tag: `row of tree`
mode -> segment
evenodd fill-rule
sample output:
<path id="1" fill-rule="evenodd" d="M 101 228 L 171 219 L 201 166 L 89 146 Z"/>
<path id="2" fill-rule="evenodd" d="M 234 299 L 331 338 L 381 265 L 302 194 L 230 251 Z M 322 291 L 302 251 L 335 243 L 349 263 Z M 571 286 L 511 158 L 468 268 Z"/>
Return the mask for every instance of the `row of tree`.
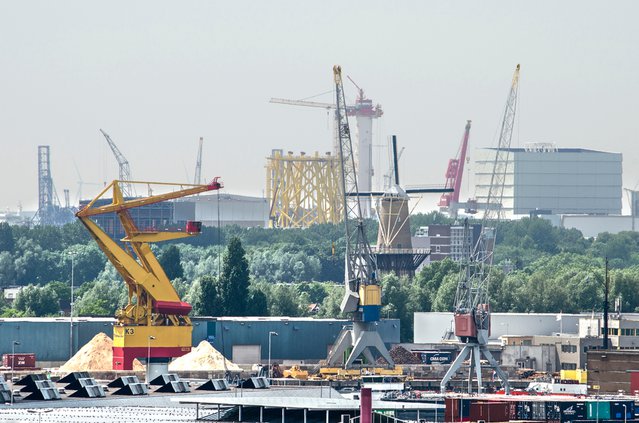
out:
<path id="1" fill-rule="evenodd" d="M 194 305 L 194 313 L 202 315 L 271 315 L 340 317 L 339 306 L 342 298 L 344 242 L 341 225 L 317 225 L 307 229 L 273 229 L 228 227 L 221 230 L 206 227 L 203 235 L 188 243 L 170 243 L 162 247 L 153 247 L 180 296 Z M 609 257 L 612 269 L 612 298 L 619 297 L 622 311 L 639 311 L 639 234 L 627 231 L 615 235 L 604 233 L 593 239 L 584 239 L 578 231 L 553 227 L 548 221 L 535 217 L 500 224 L 495 255 L 496 267 L 490 285 L 492 310 L 507 312 L 575 312 L 601 309 L 603 290 L 603 257 Z M 0 302 L 0 312 L 5 316 L 57 315 L 70 296 L 69 282 L 72 262 L 74 267 L 75 301 L 77 314 L 111 316 L 127 299 L 126 290 L 117 273 L 78 223 L 61 227 L 15 227 L 0 223 L 0 286 L 26 285 L 12 305 Z M 402 340 L 412 339 L 413 312 L 421 311 L 451 311 L 459 273 L 459 266 L 449 260 L 428 265 L 411 280 L 386 275 L 382 278 L 383 296 L 383 316 L 401 319 Z M 412 217 L 412 229 L 434 223 L 451 223 L 439 212 Z"/>

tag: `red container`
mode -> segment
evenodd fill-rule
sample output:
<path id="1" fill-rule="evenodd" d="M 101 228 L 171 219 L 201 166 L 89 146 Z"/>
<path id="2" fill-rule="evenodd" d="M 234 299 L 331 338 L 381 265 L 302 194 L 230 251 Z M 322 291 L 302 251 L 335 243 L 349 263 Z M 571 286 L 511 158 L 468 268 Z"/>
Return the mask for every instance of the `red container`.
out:
<path id="1" fill-rule="evenodd" d="M 470 408 L 470 421 L 477 421 L 482 420 L 486 422 L 506 422 L 510 421 L 509 404 L 505 402 L 472 402 Z"/>
<path id="2" fill-rule="evenodd" d="M 18 353 L 14 354 L 3 354 L 3 367 L 10 368 L 18 369 L 25 368 L 35 368 L 36 357 L 34 353 Z"/>
<path id="3" fill-rule="evenodd" d="M 200 221 L 187 221 L 186 226 L 186 232 L 192 234 L 199 233 L 201 232 L 202 222 Z"/>
<path id="4" fill-rule="evenodd" d="M 465 422 L 469 421 L 469 416 L 471 403 L 469 399 L 453 398 L 445 398 L 445 422 Z"/>

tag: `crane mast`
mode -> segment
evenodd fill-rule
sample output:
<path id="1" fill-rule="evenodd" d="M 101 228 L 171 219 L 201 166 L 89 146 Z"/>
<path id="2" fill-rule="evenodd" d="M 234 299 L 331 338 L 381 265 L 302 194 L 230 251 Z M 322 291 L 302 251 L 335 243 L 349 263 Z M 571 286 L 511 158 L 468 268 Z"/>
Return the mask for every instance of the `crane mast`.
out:
<path id="1" fill-rule="evenodd" d="M 501 125 L 500 135 L 494 159 L 485 212 L 483 216 L 478 240 L 473 249 L 471 242 L 472 238 L 468 221 L 464 221 L 464 259 L 461 264 L 461 269 L 455 298 L 454 311 L 455 334 L 465 346 L 450 367 L 440 384 L 441 391 L 445 393 L 446 385 L 469 354 L 470 363 L 468 390 L 472 392 L 471 382 L 473 365 L 476 371 L 478 392 L 482 391 L 481 363 L 480 356 L 484 355 L 504 386 L 506 393 L 510 391 L 507 374 L 501 369 L 487 347 L 490 330 L 490 308 L 489 285 L 493 261 L 493 253 L 496 236 L 496 229 L 502 215 L 504 186 L 507 172 L 508 161 L 516 110 L 520 65 L 516 65 Z"/>
<path id="2" fill-rule="evenodd" d="M 201 184 L 201 179 L 202 157 L 203 137 L 200 137 L 199 140 L 197 157 L 196 162 L 196 164 L 194 176 L 194 184 Z"/>
<path id="3" fill-rule="evenodd" d="M 366 236 L 363 216 L 359 198 L 357 175 L 345 100 L 340 66 L 334 66 L 333 73 L 336 90 L 336 117 L 341 173 L 341 184 L 343 195 L 343 213 L 346 243 L 345 260 L 345 294 L 341 304 L 341 311 L 352 315 L 352 328 L 343 329 L 329 354 L 328 365 L 334 365 L 351 349 L 343 364 L 347 369 L 356 367 L 354 361 L 362 356 L 368 365 L 374 365 L 376 358 L 373 354 L 375 350 L 386 362 L 387 366 L 392 367 L 394 363 L 376 328 L 376 323 L 379 319 L 381 307 L 381 288 L 376 278 L 376 263 Z"/>
<path id="4" fill-rule="evenodd" d="M 121 182 L 121 188 L 122 194 L 125 198 L 133 196 L 133 192 L 131 182 L 131 173 L 129 163 L 128 161 L 118 148 L 111 138 L 104 130 L 100 129 L 100 131 L 104 136 L 118 163 L 119 167 L 119 179 Z"/>
<path id="5" fill-rule="evenodd" d="M 138 229 L 130 213 L 132 209 L 203 192 L 220 189 L 222 185 L 217 178 L 207 185 L 167 184 L 139 182 L 148 185 L 179 186 L 177 191 L 140 198 L 126 198 L 120 187 L 123 182 L 131 183 L 131 181 L 114 181 L 76 214 L 111 263 L 122 277 L 128 288 L 128 303 L 116 313 L 116 322 L 113 328 L 113 369 L 118 370 L 131 370 L 134 358 L 150 360 L 148 368 L 164 368 L 172 357 L 177 357 L 189 353 L 192 343 L 192 325 L 188 316 L 192 306 L 181 300 L 151 249 L 150 243 L 189 237 L 198 234 L 201 228 L 201 222 L 188 222 L 184 231 L 174 232 Z M 126 235 L 121 241 L 126 247 L 111 238 L 91 217 L 113 213 L 119 218 Z M 107 195 L 110 191 L 111 195 L 110 204 Z"/>
<path id="6" fill-rule="evenodd" d="M 471 127 L 471 121 L 468 119 L 458 154 L 456 158 L 450 159 L 448 165 L 446 173 L 446 179 L 445 188 L 453 188 L 453 192 L 447 193 L 443 193 L 438 204 L 442 210 L 451 210 L 455 209 L 455 204 L 459 202 L 459 198 L 468 145 L 469 135 Z"/>

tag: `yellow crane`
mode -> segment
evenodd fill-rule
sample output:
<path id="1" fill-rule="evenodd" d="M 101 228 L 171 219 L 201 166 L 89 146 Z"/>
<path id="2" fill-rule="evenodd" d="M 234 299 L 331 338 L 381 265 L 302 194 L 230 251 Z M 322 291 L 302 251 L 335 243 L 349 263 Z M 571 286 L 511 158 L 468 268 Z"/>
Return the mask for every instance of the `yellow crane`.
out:
<path id="1" fill-rule="evenodd" d="M 197 235 L 201 229 L 201 222 L 188 221 L 184 231 L 171 232 L 138 229 L 128 210 L 135 208 L 222 188 L 222 183 L 216 177 L 211 183 L 204 185 L 125 181 L 115 180 L 108 185 L 90 202 L 76 214 L 128 286 L 128 303 L 116 313 L 116 323 L 113 329 L 113 370 L 131 370 L 134 358 L 146 359 L 149 367 L 157 364 L 159 368 L 166 366 L 172 357 L 178 357 L 190 352 L 192 344 L 192 323 L 188 316 L 192 306 L 180 299 L 150 247 L 150 243 L 182 238 Z M 121 186 L 130 183 L 152 186 L 176 187 L 180 189 L 171 192 L 139 198 L 124 198 Z M 125 235 L 120 244 L 105 232 L 91 217 L 115 212 L 123 227 Z M 113 194 L 110 203 L 106 202 L 109 191 Z"/>

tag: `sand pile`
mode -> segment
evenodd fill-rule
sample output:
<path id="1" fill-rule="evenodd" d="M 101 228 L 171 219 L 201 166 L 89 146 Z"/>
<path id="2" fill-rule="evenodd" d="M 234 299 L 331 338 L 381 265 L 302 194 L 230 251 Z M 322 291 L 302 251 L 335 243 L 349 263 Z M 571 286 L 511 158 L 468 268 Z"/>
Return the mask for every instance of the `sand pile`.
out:
<path id="1" fill-rule="evenodd" d="M 113 362 L 113 343 L 112 339 L 103 333 L 99 333 L 86 344 L 68 361 L 64 365 L 60 367 L 60 372 L 89 371 L 107 371 L 112 370 Z M 136 359 L 133 363 L 133 371 L 142 371 L 146 368 Z"/>
<path id="2" fill-rule="evenodd" d="M 196 371 L 200 370 L 223 371 L 225 370 L 236 371 L 242 370 L 239 366 L 228 360 L 207 341 L 202 341 L 198 346 L 192 349 L 190 353 L 175 359 L 169 364 L 169 371 Z"/>

